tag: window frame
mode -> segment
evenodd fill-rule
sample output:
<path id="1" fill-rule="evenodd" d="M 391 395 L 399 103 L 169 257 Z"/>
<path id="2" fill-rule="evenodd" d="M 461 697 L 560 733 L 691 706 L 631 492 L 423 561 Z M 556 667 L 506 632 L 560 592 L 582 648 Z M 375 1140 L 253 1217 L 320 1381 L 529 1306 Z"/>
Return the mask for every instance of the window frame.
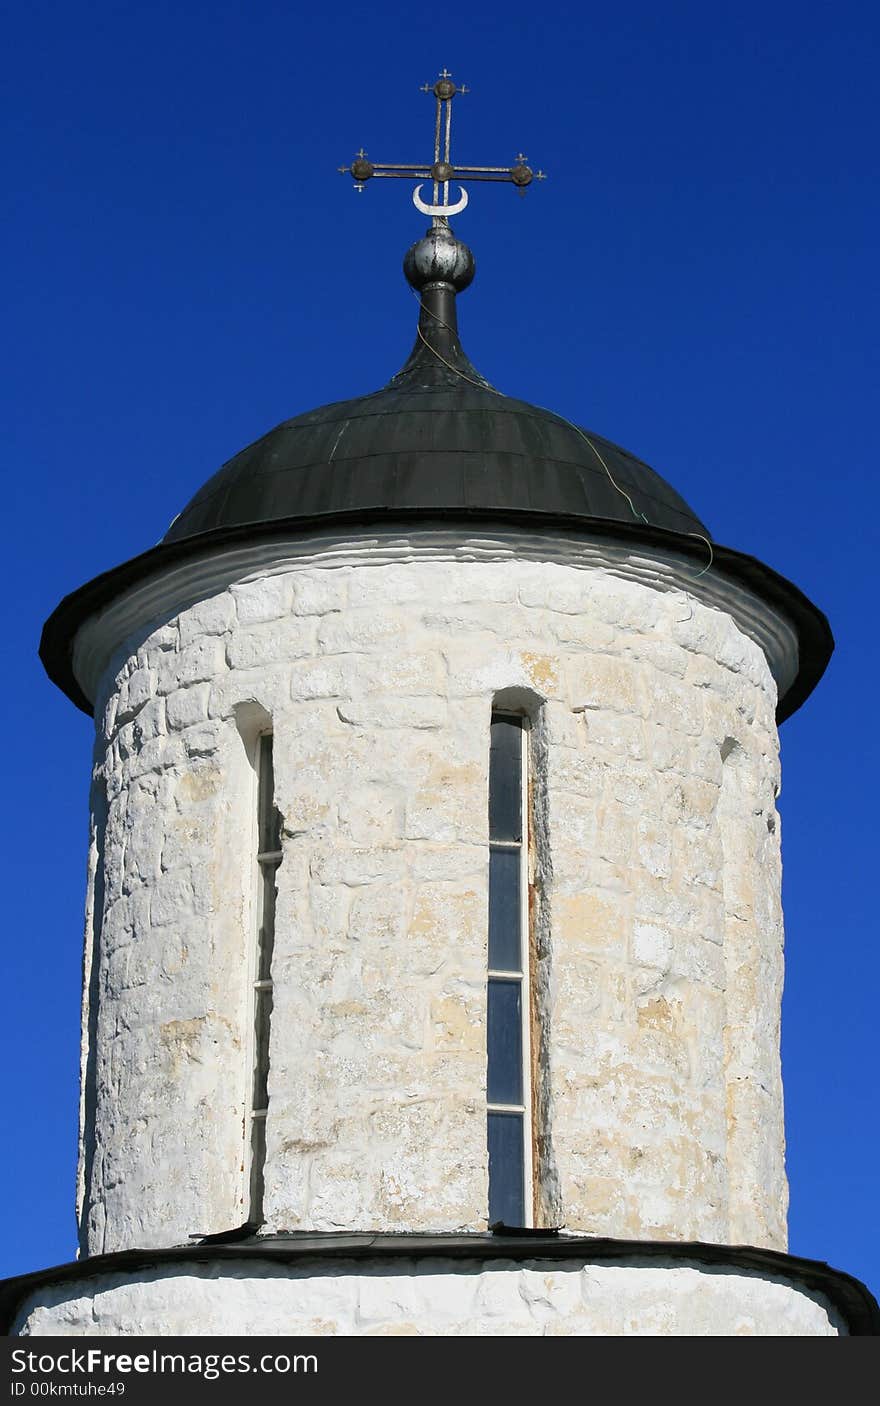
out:
<path id="1" fill-rule="evenodd" d="M 266 1132 L 269 1109 L 268 1090 L 258 1106 L 257 1092 L 266 1086 L 270 1067 L 271 1027 L 274 1002 L 274 980 L 272 974 L 275 940 L 275 904 L 277 893 L 275 878 L 283 858 L 281 842 L 281 816 L 275 803 L 274 734 L 271 728 L 263 727 L 254 739 L 253 763 L 254 779 L 252 795 L 254 873 L 249 973 L 249 1027 L 247 1098 L 247 1132 L 245 1140 L 245 1190 L 248 1223 L 262 1224 L 264 1219 L 264 1182 L 266 1151 Z"/>
<path id="2" fill-rule="evenodd" d="M 534 1087 L 533 1060 L 533 948 L 529 897 L 532 862 L 532 827 L 530 809 L 530 720 L 527 714 L 510 708 L 492 706 L 489 729 L 497 721 L 516 725 L 519 731 L 519 783 L 520 836 L 518 840 L 492 838 L 490 823 L 489 853 L 503 851 L 519 853 L 518 911 L 519 915 L 519 967 L 490 967 L 487 948 L 487 1140 L 489 1115 L 516 1116 L 522 1119 L 521 1154 L 523 1201 L 521 1227 L 532 1228 L 535 1222 Z M 517 1104 L 494 1101 L 489 1098 L 490 1063 L 488 1022 L 489 982 L 510 982 L 518 987 L 520 995 L 520 1050 L 521 1102 Z M 490 742 L 489 791 L 490 807 L 492 801 L 493 767 Z M 498 1222 L 492 1214 L 492 1187 L 490 1170 L 489 1199 L 490 1225 Z M 492 890 L 491 862 L 490 858 L 489 901 L 491 914 Z"/>

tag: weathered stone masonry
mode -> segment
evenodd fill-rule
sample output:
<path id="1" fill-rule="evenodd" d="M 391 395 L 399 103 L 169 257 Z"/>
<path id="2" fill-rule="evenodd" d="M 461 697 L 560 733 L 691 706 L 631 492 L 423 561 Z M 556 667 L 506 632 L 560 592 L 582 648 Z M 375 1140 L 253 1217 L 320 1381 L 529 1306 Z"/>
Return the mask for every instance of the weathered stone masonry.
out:
<path id="1" fill-rule="evenodd" d="M 485 1026 L 488 723 L 494 696 L 517 688 L 538 713 L 547 846 L 543 1213 L 548 1223 L 603 1236 L 744 1242 L 784 1248 L 786 1207 L 778 1028 L 782 965 L 775 685 L 762 647 L 693 585 L 547 550 L 544 558 L 488 547 L 476 561 L 413 549 L 400 561 L 367 544 L 345 556 L 331 550 L 275 562 L 137 630 L 100 679 L 97 766 L 94 859 L 103 858 L 102 906 L 84 1018 L 87 1068 L 81 1177 L 88 1252 L 184 1243 L 190 1235 L 226 1229 L 244 1219 L 243 1127 L 247 1097 L 248 945 L 251 939 L 253 779 L 242 738 L 242 705 L 257 702 L 273 719 L 277 803 L 284 819 L 284 860 L 278 872 L 266 1192 L 268 1229 L 486 1229 Z"/>
<path id="2" fill-rule="evenodd" d="M 314 1263 L 303 1269 L 224 1265 L 222 1280 L 199 1264 L 175 1266 L 174 1272 L 150 1269 L 133 1285 L 126 1275 L 108 1274 L 96 1292 L 95 1281 L 81 1280 L 41 1294 L 24 1305 L 18 1322 L 33 1336 L 174 1336 L 200 1332 L 240 1337 L 383 1336 L 735 1336 L 834 1336 L 844 1330 L 840 1315 L 821 1294 L 808 1294 L 784 1280 L 741 1273 L 711 1273 L 695 1265 L 663 1264 L 639 1268 L 591 1263 L 567 1268 L 539 1260 L 528 1267 L 500 1261 L 489 1267 L 481 1262 L 403 1260 L 394 1273 L 382 1261 Z"/>

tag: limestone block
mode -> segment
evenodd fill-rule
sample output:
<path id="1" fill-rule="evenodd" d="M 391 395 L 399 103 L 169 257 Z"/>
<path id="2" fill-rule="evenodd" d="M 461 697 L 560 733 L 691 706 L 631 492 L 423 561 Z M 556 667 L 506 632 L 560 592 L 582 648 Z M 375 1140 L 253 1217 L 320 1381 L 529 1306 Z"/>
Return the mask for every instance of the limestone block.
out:
<path id="1" fill-rule="evenodd" d="M 458 561 L 450 567 L 445 567 L 442 577 L 436 584 L 436 588 L 426 590 L 423 581 L 420 598 L 426 603 L 437 605 L 441 602 L 451 605 L 473 603 L 485 607 L 515 602 L 517 597 L 516 583 L 505 563 L 491 562 L 479 563 Z M 486 610 L 488 618 L 497 618 L 498 612 Z"/>
<path id="2" fill-rule="evenodd" d="M 344 884 L 352 887 L 400 878 L 405 871 L 405 855 L 401 846 L 366 846 L 344 845 L 325 842 L 315 846 L 315 852 L 310 864 L 310 874 L 322 884 Z"/>
<path id="3" fill-rule="evenodd" d="M 403 826 L 404 796 L 402 787 L 395 788 L 374 784 L 353 787 L 342 799 L 338 807 L 340 835 L 359 845 L 384 845 L 397 841 L 401 835 Z"/>
<path id="4" fill-rule="evenodd" d="M 558 745 L 580 750 L 584 748 L 587 736 L 584 713 L 573 713 L 569 705 L 550 699 L 542 709 L 542 717 L 548 741 L 551 747 Z"/>
<path id="5" fill-rule="evenodd" d="M 154 926 L 159 927 L 179 921 L 194 910 L 194 895 L 192 877 L 187 869 L 163 874 L 157 880 L 153 891 L 151 905 L 151 921 Z"/>
<path id="6" fill-rule="evenodd" d="M 410 888 L 405 882 L 394 884 L 376 884 L 359 890 L 352 896 L 348 895 L 349 901 L 346 906 L 349 938 L 353 941 L 369 945 L 372 949 L 383 948 L 389 953 L 403 949 L 410 909 Z"/>
<path id="7" fill-rule="evenodd" d="M 291 603 L 291 583 L 287 574 L 263 577 L 230 587 L 234 602 L 239 625 L 248 626 L 277 620 L 289 614 Z"/>
<path id="8" fill-rule="evenodd" d="M 419 730 L 435 730 L 441 728 L 447 720 L 448 705 L 445 699 L 435 696 L 378 698 L 369 694 L 341 702 L 338 706 L 338 716 L 343 723 L 366 728 L 411 728 Z"/>
<path id="9" fill-rule="evenodd" d="M 180 643 L 184 648 L 203 636 L 224 635 L 230 628 L 235 618 L 235 598 L 229 593 L 224 592 L 196 603 L 180 615 L 179 623 Z"/>
<path id="10" fill-rule="evenodd" d="M 430 1038 L 433 1048 L 439 1051 L 451 1050 L 468 1051 L 476 1055 L 483 1055 L 485 1051 L 485 1026 L 481 1016 L 485 1001 L 485 995 L 482 989 L 467 988 L 459 984 L 457 990 L 437 997 L 431 1004 L 429 1015 Z"/>
<path id="11" fill-rule="evenodd" d="M 625 962 L 619 954 L 609 958 L 599 953 L 593 961 L 574 954 L 554 963 L 553 974 L 556 998 L 553 1008 L 553 1038 L 573 1048 L 577 1046 L 583 1030 L 592 1023 L 606 1030 L 616 1025 L 631 1024 L 632 1003 Z"/>
<path id="12" fill-rule="evenodd" d="M 165 839 L 166 813 L 157 807 L 139 806 L 130 812 L 125 854 L 126 864 L 131 865 L 141 881 L 148 882 L 158 879 L 162 851 Z"/>
<path id="13" fill-rule="evenodd" d="M 597 810 L 597 826 L 595 842 L 595 849 L 598 856 L 617 866 L 628 866 L 633 854 L 636 823 L 635 817 L 616 802 L 600 804 Z"/>
<path id="14" fill-rule="evenodd" d="M 412 654 L 396 650 L 393 654 L 365 658 L 358 671 L 359 686 L 366 694 L 376 694 L 416 696 L 442 694 L 445 690 L 445 669 L 442 658 L 436 653 Z"/>
<path id="15" fill-rule="evenodd" d="M 661 817 L 674 829 L 685 825 L 697 830 L 707 830 L 712 826 L 719 799 L 718 787 L 694 777 L 676 777 L 666 789 Z M 694 844 L 704 844 L 705 836 L 694 836 Z"/>
<path id="16" fill-rule="evenodd" d="M 155 691 L 156 681 L 155 671 L 147 668 L 137 668 L 120 687 L 116 719 L 120 722 L 128 720 L 144 706 L 152 697 Z"/>
<path id="17" fill-rule="evenodd" d="M 689 663 L 688 653 L 676 642 L 661 637 L 657 634 L 648 635 L 639 634 L 629 636 L 625 645 L 625 657 L 630 658 L 638 663 L 680 679 L 685 677 Z"/>
<path id="18" fill-rule="evenodd" d="M 557 838 L 564 836 L 566 844 L 583 854 L 594 852 L 596 848 L 602 810 L 594 795 L 584 795 L 572 790 L 557 790 L 555 786 L 548 791 L 547 804 L 551 842 L 554 846 Z M 591 770 L 592 759 L 583 759 L 582 774 Z M 598 771 L 594 767 L 593 776 Z M 600 771 L 597 775 L 605 777 Z"/>
<path id="19" fill-rule="evenodd" d="M 632 588 L 630 583 L 612 576 L 598 573 L 590 580 L 590 610 L 597 618 L 615 626 L 631 629 L 635 620 L 642 633 L 653 629 L 664 615 L 667 606 L 663 597 L 650 589 L 640 593 L 639 609 L 634 616 Z"/>
<path id="20" fill-rule="evenodd" d="M 735 673 L 743 673 L 753 683 L 760 686 L 766 675 L 766 661 L 760 648 L 735 627 L 725 631 L 714 657 L 719 664 Z"/>
<path id="21" fill-rule="evenodd" d="M 174 619 L 152 630 L 136 653 L 133 660 L 129 661 L 130 667 L 148 667 L 156 662 L 165 653 L 178 651 L 180 641 L 178 621 Z"/>
<path id="22" fill-rule="evenodd" d="M 671 620 L 671 633 L 675 641 L 685 650 L 708 659 L 715 659 L 724 648 L 725 636 L 730 632 L 731 622 L 720 613 L 708 609 L 694 599 L 681 596 L 676 599 L 681 607 L 680 614 Z"/>
<path id="23" fill-rule="evenodd" d="M 208 721 L 200 725 L 188 728 L 182 735 L 182 742 L 187 758 L 192 759 L 198 767 L 198 759 L 213 757 L 221 745 L 222 731 L 219 725 L 213 721 Z M 204 767 L 193 773 L 205 777 L 214 774 Z"/>
<path id="24" fill-rule="evenodd" d="M 290 695 L 294 702 L 304 700 L 346 698 L 350 696 L 357 674 L 357 661 L 354 655 L 336 657 L 299 660 L 290 669 Z"/>
<path id="25" fill-rule="evenodd" d="M 672 837 L 667 827 L 661 822 L 655 821 L 651 816 L 641 815 L 636 826 L 636 852 L 639 864 L 655 878 L 668 879 L 672 871 Z"/>
<path id="26" fill-rule="evenodd" d="M 510 649 L 498 644 L 488 650 L 484 646 L 455 642 L 445 650 L 449 673 L 448 689 L 451 698 L 484 695 L 489 698 L 504 689 L 523 688 L 544 698 L 558 698 L 562 695 L 563 681 L 558 658 L 552 651 L 530 649 Z"/>
<path id="27" fill-rule="evenodd" d="M 290 690 L 290 664 L 283 662 L 251 669 L 238 669 L 223 675 L 212 683 L 208 703 L 208 714 L 209 718 L 234 719 L 236 708 L 243 704 L 257 703 L 271 717 L 279 716 L 288 706 Z"/>
<path id="28" fill-rule="evenodd" d="M 121 697 L 120 692 L 113 692 L 109 698 L 105 697 L 105 691 L 103 687 L 96 698 L 95 707 L 95 716 L 98 739 L 109 740 L 112 736 L 115 728 Z"/>
<path id="29" fill-rule="evenodd" d="M 486 966 L 486 908 L 484 895 L 472 888 L 458 888 L 446 883 L 422 883 L 415 891 L 407 921 L 404 972 L 420 984 L 427 978 L 439 976 L 443 985 L 426 988 L 428 992 L 439 990 L 444 996 L 452 990 L 456 981 L 464 980 L 479 991 L 483 1001 Z M 484 1027 L 484 1008 L 480 1004 L 471 1012 L 480 1029 Z"/>
<path id="30" fill-rule="evenodd" d="M 613 897 L 622 898 L 631 895 L 638 886 L 639 871 L 629 864 L 614 864 L 595 853 L 585 854 L 577 847 L 566 843 L 564 836 L 561 840 L 552 836 L 553 879 L 552 884 L 553 906 L 555 907 L 556 895 L 563 896 L 585 892 L 604 891 Z"/>
<path id="31" fill-rule="evenodd" d="M 552 915 L 555 948 L 573 955 L 571 959 L 577 961 L 580 954 L 589 955 L 599 952 L 619 955 L 626 941 L 626 908 L 609 895 L 595 892 L 580 892 L 556 899 L 553 906 Z"/>
<path id="32" fill-rule="evenodd" d="M 577 748 L 558 744 L 549 751 L 546 767 L 548 790 L 553 793 L 572 792 L 579 796 L 594 799 L 602 794 L 607 772 L 607 763 L 594 755 L 586 755 Z M 558 803 L 562 804 L 560 795 Z"/>
<path id="33" fill-rule="evenodd" d="M 427 634 L 445 646 L 451 638 L 463 645 L 485 649 L 497 646 L 499 641 L 505 642 L 514 649 L 545 654 L 548 634 L 547 623 L 544 613 L 509 604 L 490 606 L 486 601 L 472 601 L 455 605 L 445 601 L 435 601 L 430 608 L 423 610 L 421 621 Z"/>
<path id="34" fill-rule="evenodd" d="M 345 945 L 349 937 L 356 937 L 357 930 L 350 915 L 355 898 L 359 896 L 350 885 L 342 882 L 329 883 L 324 880 L 308 883 L 308 900 L 311 931 L 310 937 L 323 949 L 337 948 Z M 369 903 L 369 896 L 375 890 L 369 889 L 364 897 Z M 386 890 L 385 882 L 374 887 Z"/>
<path id="35" fill-rule="evenodd" d="M 615 804 L 628 812 L 633 821 L 636 815 L 646 818 L 658 818 L 661 813 L 662 782 L 658 780 L 644 764 L 626 761 L 623 765 L 609 769 L 606 778 L 605 796 L 608 804 Z"/>
<path id="36" fill-rule="evenodd" d="M 589 613 L 557 614 L 555 611 L 547 614 L 545 627 L 552 633 L 552 637 L 562 646 L 572 646 L 578 651 L 606 653 L 613 649 L 617 635 L 615 627 Z"/>
<path id="37" fill-rule="evenodd" d="M 302 619 L 287 619 L 281 622 L 254 623 L 248 629 L 236 631 L 229 639 L 226 648 L 227 659 L 231 669 L 252 670 L 275 664 L 280 660 L 303 657 L 313 653 L 315 628 L 313 621 Z"/>
<path id="38" fill-rule="evenodd" d="M 424 733 L 419 735 L 418 744 L 408 750 L 406 772 L 408 794 L 406 808 L 405 835 L 407 839 L 447 843 L 461 840 L 475 842 L 486 841 L 488 832 L 488 813 L 486 795 L 486 780 L 488 769 L 488 750 L 484 737 L 456 734 L 455 738 L 444 737 L 436 740 Z M 400 779 L 400 764 L 392 767 L 396 780 Z"/>
<path id="39" fill-rule="evenodd" d="M 317 648 L 322 653 L 331 655 L 372 650 L 383 645 L 387 651 L 394 644 L 402 648 L 408 639 L 412 638 L 410 622 L 403 613 L 386 606 L 385 610 L 374 607 L 346 611 L 344 615 L 335 613 L 322 620 L 317 630 Z"/>
<path id="40" fill-rule="evenodd" d="M 180 689 L 169 695 L 166 701 L 167 723 L 169 730 L 179 730 L 202 722 L 207 719 L 208 707 L 211 685 L 206 682 L 184 689 Z"/>
<path id="41" fill-rule="evenodd" d="M 648 716 L 655 721 L 662 721 L 673 730 L 691 737 L 699 737 L 704 727 L 703 701 L 701 691 L 686 681 L 654 670 L 647 685 L 648 701 Z"/>
<path id="42" fill-rule="evenodd" d="M 673 935 L 664 929 L 656 925 L 637 920 L 633 925 L 630 946 L 631 958 L 637 965 L 654 968 L 662 972 L 668 971 L 675 944 Z"/>
<path id="43" fill-rule="evenodd" d="M 172 769 L 182 760 L 183 749 L 179 739 L 170 739 L 160 735 L 146 742 L 130 756 L 122 759 L 128 761 L 128 777 L 133 780 L 144 776 L 149 773 Z"/>
<path id="44" fill-rule="evenodd" d="M 569 698 L 573 707 L 582 710 L 603 710 L 615 713 L 645 716 L 642 682 L 638 666 L 626 659 L 597 654 L 585 659 L 572 660 L 567 669 Z"/>
<path id="45" fill-rule="evenodd" d="M 350 574 L 346 569 L 327 569 L 308 575 L 299 572 L 291 579 L 292 593 L 292 612 L 297 615 L 324 615 L 330 612 L 340 611 L 347 605 Z"/>
<path id="46" fill-rule="evenodd" d="M 592 612 L 594 600 L 593 590 L 595 584 L 587 573 L 569 573 L 552 566 L 549 570 L 537 571 L 529 578 L 522 579 L 518 593 L 520 602 L 525 606 L 546 608 L 560 614 L 584 615 Z"/>
<path id="47" fill-rule="evenodd" d="M 723 952 L 716 942 L 709 939 L 695 941 L 691 938 L 679 935 L 677 940 L 675 953 L 671 970 L 674 975 L 687 978 L 722 991 L 725 985 L 725 965 Z"/>
<path id="48" fill-rule="evenodd" d="M 585 750 L 587 754 L 599 759 L 617 756 L 639 761 L 644 760 L 646 755 L 645 738 L 645 725 L 639 717 L 623 715 L 614 712 L 589 710 L 583 714 L 583 731 L 586 737 Z"/>
<path id="49" fill-rule="evenodd" d="M 713 785 L 720 786 L 722 781 L 723 764 L 719 747 L 712 736 L 704 733 L 702 737 L 691 742 L 689 749 L 688 769 L 691 774 Z"/>
<path id="50" fill-rule="evenodd" d="M 160 815 L 161 826 L 157 826 L 160 836 L 160 860 L 162 870 L 180 870 L 191 864 L 203 870 L 214 861 L 216 850 L 216 818 L 210 807 L 201 806 L 202 814 L 194 813 L 192 807 L 188 806 L 185 814 L 172 813 L 164 818 Z"/>
<path id="51" fill-rule="evenodd" d="M 132 746 L 134 750 L 140 750 L 144 744 L 165 734 L 165 703 L 163 698 L 153 698 L 141 708 L 131 725 Z"/>
<path id="52" fill-rule="evenodd" d="M 177 653 L 163 652 L 156 659 L 158 693 L 165 694 L 194 683 L 215 681 L 225 668 L 225 654 L 223 640 L 212 637 L 200 637 Z"/>
<path id="53" fill-rule="evenodd" d="M 488 869 L 488 848 L 481 836 L 478 841 L 447 844 L 436 844 L 420 841 L 408 841 L 406 853 L 408 872 L 413 880 L 446 880 L 454 882 L 480 877 L 482 891 L 486 890 Z"/>
<path id="54" fill-rule="evenodd" d="M 428 587 L 424 575 L 409 564 L 382 564 L 369 566 L 352 574 L 349 586 L 349 602 L 352 608 L 382 608 L 392 601 L 400 605 L 429 598 L 432 593 Z M 436 571 L 432 572 L 432 586 L 442 591 L 451 573 L 447 563 L 437 563 Z"/>

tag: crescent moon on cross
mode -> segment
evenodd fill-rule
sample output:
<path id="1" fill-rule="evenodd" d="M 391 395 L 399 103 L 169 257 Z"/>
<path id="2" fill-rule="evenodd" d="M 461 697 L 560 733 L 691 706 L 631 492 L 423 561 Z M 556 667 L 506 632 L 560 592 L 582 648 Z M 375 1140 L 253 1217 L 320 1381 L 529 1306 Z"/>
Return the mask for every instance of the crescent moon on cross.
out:
<path id="1" fill-rule="evenodd" d="M 435 216 L 449 216 L 463 211 L 468 203 L 468 193 L 463 187 L 459 186 L 461 197 L 457 203 L 447 205 L 431 204 L 426 203 L 420 198 L 421 184 L 416 187 L 413 193 L 413 202 L 416 208 L 423 213 Z"/>

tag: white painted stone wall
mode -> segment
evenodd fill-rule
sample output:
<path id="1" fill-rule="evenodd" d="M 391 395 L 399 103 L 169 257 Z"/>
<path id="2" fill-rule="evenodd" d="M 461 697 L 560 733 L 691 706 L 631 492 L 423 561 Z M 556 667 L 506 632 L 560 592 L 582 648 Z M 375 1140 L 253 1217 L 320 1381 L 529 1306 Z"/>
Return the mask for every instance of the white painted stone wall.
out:
<path id="1" fill-rule="evenodd" d="M 225 1335 L 245 1339 L 252 1336 L 839 1336 L 847 1331 L 827 1299 L 783 1280 L 742 1272 L 716 1272 L 677 1263 L 650 1265 L 540 1262 L 527 1267 L 506 1261 L 486 1263 L 436 1260 L 398 1262 L 392 1270 L 385 1261 L 311 1263 L 303 1269 L 239 1264 L 183 1265 L 141 1272 L 134 1281 L 125 1275 L 107 1275 L 42 1289 L 23 1306 L 13 1333 L 32 1336 L 154 1336 Z"/>
<path id="2" fill-rule="evenodd" d="M 540 706 L 533 732 L 543 839 L 541 1220 L 599 1236 L 747 1242 L 784 1249 L 786 1201 L 778 1037 L 782 962 L 775 687 L 762 649 L 721 610 L 698 599 L 710 575 L 683 588 L 563 553 L 549 560 L 486 548 L 480 560 L 447 560 L 416 550 L 399 562 L 369 547 L 277 562 L 134 634 L 103 675 L 98 703 L 95 864 L 101 873 L 94 974 L 84 1016 L 84 1246 L 88 1253 L 173 1244 L 239 1224 L 246 1216 L 243 1124 L 248 1093 L 249 967 L 254 891 L 254 780 L 242 735 L 252 702 L 273 717 L 277 801 L 284 818 L 284 859 L 278 874 L 266 1201 L 270 1229 L 447 1230 L 486 1229 L 485 1022 L 488 725 L 493 696 L 505 689 Z"/>

